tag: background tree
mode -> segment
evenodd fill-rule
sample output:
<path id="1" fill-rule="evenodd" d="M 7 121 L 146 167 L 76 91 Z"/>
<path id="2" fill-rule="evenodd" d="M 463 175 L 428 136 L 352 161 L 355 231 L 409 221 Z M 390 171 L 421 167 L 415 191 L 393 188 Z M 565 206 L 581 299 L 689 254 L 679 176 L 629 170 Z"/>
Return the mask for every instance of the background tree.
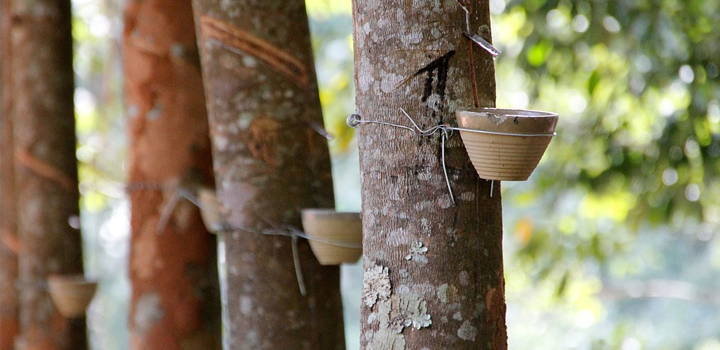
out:
<path id="1" fill-rule="evenodd" d="M 220 308 L 214 236 L 205 231 L 197 206 L 179 196 L 182 191 L 193 193 L 200 186 L 212 187 L 212 164 L 199 59 L 194 29 L 191 1 L 129 1 L 125 13 L 125 25 L 123 34 L 125 86 L 130 144 L 128 187 L 132 206 L 130 270 L 132 293 L 130 320 L 130 349 L 220 349 Z"/>
<path id="2" fill-rule="evenodd" d="M 11 115 L 12 96 L 11 89 L 5 88 L 10 85 L 12 74 L 10 44 L 10 1 L 1 1 L 0 6 L 0 27 L 3 31 L 0 35 L 0 55 L 3 59 L 0 63 L 0 100 L 0 222 L 0 350 L 13 350 L 16 336 L 19 330 L 19 304 L 17 286 L 18 260 L 19 247 L 17 243 L 15 190 L 14 182 L 13 127 Z"/>
<path id="3" fill-rule="evenodd" d="M 458 135 L 449 139 L 446 151 L 449 178 L 458 204 L 453 206 L 443 174 L 439 133 L 429 138 L 422 138 L 403 130 L 382 125 L 360 124 L 359 139 L 363 202 L 364 246 L 364 276 L 362 322 L 361 347 L 365 349 L 419 349 L 425 347 L 453 349 L 507 349 L 505 318 L 501 206 L 498 182 L 491 196 L 490 182 L 479 179 L 469 160 Z M 492 107 L 495 103 L 494 67 L 492 57 L 463 36 L 465 13 L 457 2 L 428 2 L 399 7 L 389 1 L 373 2 L 354 0 L 357 111 L 362 118 L 406 125 L 408 121 L 398 111 L 403 107 L 423 129 L 446 123 L 453 123 L 455 109 L 465 107 Z M 467 6 L 471 13 L 469 26 L 490 40 L 488 2 L 468 1 Z"/>
<path id="4" fill-rule="evenodd" d="M 52 274 L 82 274 L 81 236 L 79 230 L 79 201 L 73 93 L 74 87 L 72 58 L 71 11 L 70 2 L 44 1 L 11 1 L 10 51 L 12 58 L 11 83 L 4 88 L 13 92 L 13 115 L 22 116 L 13 119 L 17 209 L 17 232 L 21 249 L 19 257 L 20 319 L 20 335 L 16 343 L 16 349 L 86 349 L 85 318 L 67 319 L 58 313 L 48 295 L 46 277 Z"/>
<path id="5" fill-rule="evenodd" d="M 212 142 L 218 197 L 225 210 L 226 219 L 234 229 L 221 235 L 220 259 L 225 264 L 221 274 L 226 303 L 225 314 L 227 320 L 226 349 L 344 349 L 344 339 L 338 267 L 319 265 L 305 241 L 298 242 L 298 256 L 308 293 L 304 297 L 298 290 L 290 237 L 264 235 L 260 232 L 286 225 L 300 228 L 300 209 L 315 207 L 333 207 L 333 192 L 327 141 L 314 130 L 322 121 L 304 1 L 237 1 L 232 3 L 209 0 L 194 1 L 199 32 Z"/>

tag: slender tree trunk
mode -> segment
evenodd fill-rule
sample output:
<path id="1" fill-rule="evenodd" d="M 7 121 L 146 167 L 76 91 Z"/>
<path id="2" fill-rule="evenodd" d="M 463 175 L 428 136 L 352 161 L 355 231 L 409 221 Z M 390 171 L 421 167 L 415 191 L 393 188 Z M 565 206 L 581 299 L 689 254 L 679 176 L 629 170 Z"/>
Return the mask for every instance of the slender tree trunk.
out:
<path id="1" fill-rule="evenodd" d="M 216 238 L 205 230 L 198 209 L 191 202 L 177 198 L 178 191 L 194 191 L 200 186 L 212 186 L 212 165 L 203 87 L 194 27 L 191 0 L 133 0 L 127 4 L 123 37 L 125 78 L 130 146 L 129 188 L 132 207 L 130 273 L 132 292 L 130 319 L 131 350 L 220 349 L 220 303 L 216 259 Z"/>
<path id="2" fill-rule="evenodd" d="M 78 228 L 79 202 L 73 93 L 74 85 L 72 58 L 71 5 L 69 1 L 38 0 L 34 1 L 16 0 L 11 2 L 12 9 L 11 20 L 12 82 L 9 87 L 13 94 L 14 136 L 14 148 L 17 200 L 17 224 L 20 247 L 19 270 L 21 334 L 17 342 L 17 349 L 83 349 L 87 347 L 84 318 L 68 320 L 57 312 L 47 292 L 47 276 L 53 274 L 82 274 L 81 234 Z"/>
<path id="3" fill-rule="evenodd" d="M 18 262 L 19 245 L 17 244 L 16 225 L 16 211 L 13 151 L 12 96 L 12 90 L 6 87 L 11 83 L 11 60 L 9 27 L 10 19 L 10 4 L 9 0 L 2 0 L 0 4 L 0 58 L 0 69 L 1 75 L 0 82 L 0 95 L 2 99 L 0 110 L 0 350 L 14 350 L 15 339 L 19 330 L 19 314 L 17 286 Z"/>
<path id="4" fill-rule="evenodd" d="M 498 182 L 490 198 L 490 182 L 479 179 L 468 158 L 457 133 L 448 140 L 445 151 L 448 173 L 457 204 L 452 203 L 443 173 L 440 133 L 427 137 L 417 136 L 406 130 L 378 124 L 360 124 L 358 139 L 360 154 L 363 201 L 364 247 L 364 276 L 361 343 L 363 349 L 397 350 L 402 349 L 507 349 L 506 338 L 501 215 L 501 201 Z M 357 113 L 365 119 L 409 125 L 409 121 L 398 111 L 402 107 L 423 129 L 455 121 L 454 112 L 459 107 L 494 106 L 495 92 L 494 71 L 491 57 L 461 34 L 465 27 L 465 13 L 455 1 L 396 2 L 377 0 L 354 0 Z M 470 12 L 470 29 L 490 39 L 488 1 L 466 1 Z"/>
<path id="5" fill-rule="evenodd" d="M 304 0 L 237 1 L 195 0 L 194 5 L 199 30 L 214 156 L 214 164 L 219 199 L 225 210 L 225 216 L 230 225 L 258 231 L 270 229 L 272 225 L 290 225 L 300 229 L 299 209 L 313 207 L 333 207 L 333 198 L 329 156 L 326 140 L 312 130 L 312 123 L 322 123 Z M 302 297 L 297 285 L 290 238 L 236 230 L 223 233 L 225 271 L 221 273 L 226 301 L 226 349 L 344 349 L 343 321 L 338 267 L 320 266 L 304 241 L 299 241 L 299 258 L 308 294 Z"/>

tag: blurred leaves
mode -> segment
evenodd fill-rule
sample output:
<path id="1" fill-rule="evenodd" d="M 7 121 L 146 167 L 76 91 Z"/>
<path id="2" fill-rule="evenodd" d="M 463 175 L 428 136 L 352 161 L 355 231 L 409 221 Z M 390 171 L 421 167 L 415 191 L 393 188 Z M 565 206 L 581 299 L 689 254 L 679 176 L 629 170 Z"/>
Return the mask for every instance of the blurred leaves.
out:
<path id="1" fill-rule="evenodd" d="M 583 1 L 553 0 L 494 0 L 503 11 L 495 13 L 493 28 L 494 43 L 505 53 L 497 59 L 498 106 L 549 110 L 559 113 L 558 133 L 529 184 L 505 184 L 506 218 L 516 232 L 509 245 L 518 265 L 537 289 L 549 282 L 563 301 L 568 297 L 569 286 L 597 275 L 599 283 L 618 282 L 653 274 L 671 273 L 673 264 L 686 273 L 673 277 L 706 284 L 719 267 L 711 252 L 717 252 L 720 221 L 720 167 L 720 32 L 712 28 L 720 19 L 720 3 L 697 0 L 661 1 L 657 0 Z M 635 348 L 632 339 L 641 345 L 648 344 L 646 334 L 633 339 L 629 334 L 638 333 L 638 325 L 631 323 L 619 337 L 606 335 L 606 345 L 594 344 L 592 349 Z M 690 336 L 682 340 L 678 338 L 657 349 L 692 348 Z M 691 275 L 687 274 L 689 264 L 700 267 Z M 613 320 L 633 316 L 619 312 Z M 696 251 L 675 251 L 689 245 Z M 508 271 L 509 286 L 515 272 Z"/>
<path id="2" fill-rule="evenodd" d="M 712 180 L 719 175 L 720 133 L 720 81 L 709 79 L 708 70 L 715 78 L 720 57 L 720 33 L 712 31 L 711 24 L 720 21 L 718 4 L 701 1 L 518 1 L 509 1 L 495 23 L 499 46 L 508 45 L 507 54 L 498 60 L 498 80 L 502 86 L 502 65 L 513 65 L 524 74 L 523 86 L 510 86 L 527 93 L 533 108 L 557 111 L 561 117 L 557 135 L 536 175 L 537 191 L 555 193 L 535 208 L 552 215 L 555 228 L 565 213 L 557 209 L 557 200 L 565 193 L 574 191 L 584 198 L 578 204 L 578 215 L 589 222 L 582 226 L 593 232 L 584 236 L 589 244 L 598 233 L 591 227 L 606 220 L 610 226 L 635 227 L 646 220 L 658 224 L 672 224 L 676 215 L 703 221 L 707 213 L 702 207 L 718 207 L 720 200 L 710 189 L 717 187 Z M 575 234 L 581 234 L 576 224 Z"/>

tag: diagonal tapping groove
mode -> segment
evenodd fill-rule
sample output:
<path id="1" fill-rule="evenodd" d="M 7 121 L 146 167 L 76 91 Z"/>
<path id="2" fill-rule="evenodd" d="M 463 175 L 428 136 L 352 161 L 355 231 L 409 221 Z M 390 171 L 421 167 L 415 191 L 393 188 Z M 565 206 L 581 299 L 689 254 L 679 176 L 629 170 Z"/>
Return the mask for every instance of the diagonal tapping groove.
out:
<path id="1" fill-rule="evenodd" d="M 250 55 L 261 60 L 293 82 L 305 91 L 309 83 L 308 70 L 305 64 L 288 53 L 268 42 L 246 31 L 217 19 L 209 16 L 202 16 L 200 19 L 200 27 L 203 38 L 213 42 L 233 52 Z"/>

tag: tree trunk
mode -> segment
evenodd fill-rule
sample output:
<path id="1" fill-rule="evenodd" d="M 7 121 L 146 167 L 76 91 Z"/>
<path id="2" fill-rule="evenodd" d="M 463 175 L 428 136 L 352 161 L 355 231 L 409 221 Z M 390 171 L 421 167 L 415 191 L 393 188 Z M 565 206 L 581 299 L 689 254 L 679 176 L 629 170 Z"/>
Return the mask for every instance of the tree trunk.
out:
<path id="1" fill-rule="evenodd" d="M 364 275 L 361 344 L 364 349 L 507 349 L 502 250 L 501 201 L 498 182 L 491 197 L 489 181 L 479 179 L 467 156 L 458 133 L 448 139 L 445 151 L 448 174 L 457 205 L 452 204 L 443 172 L 440 133 L 425 138 L 400 128 L 374 124 L 360 124 L 358 139 L 361 167 L 364 240 Z M 357 113 L 364 119 L 411 125 L 398 109 L 403 108 L 423 129 L 455 121 L 454 111 L 460 107 L 494 106 L 495 94 L 494 70 L 491 56 L 463 36 L 465 13 L 456 1 L 396 2 L 372 0 L 354 0 Z M 468 1 L 470 28 L 490 41 L 488 1 Z"/>
<path id="2" fill-rule="evenodd" d="M 82 274 L 81 234 L 78 228 L 79 202 L 73 93 L 74 83 L 72 59 L 71 6 L 69 1 L 38 0 L 34 1 L 16 0 L 12 1 L 11 25 L 12 81 L 9 87 L 13 94 L 14 136 L 14 151 L 16 178 L 17 212 L 17 229 L 21 252 L 19 256 L 20 322 L 21 331 L 16 347 L 21 350 L 82 349 L 87 347 L 84 318 L 66 319 L 56 310 L 47 292 L 47 276 L 53 274 Z"/>
<path id="3" fill-rule="evenodd" d="M 11 60 L 9 27 L 10 19 L 10 1 L 0 1 L 0 57 L 0 71 L 2 75 L 0 79 L 0 95 L 2 99 L 0 110 L 0 350 L 14 350 L 15 339 L 19 330 L 19 313 L 17 288 L 19 247 L 17 243 L 16 226 L 16 211 L 13 151 L 12 96 L 11 89 L 6 88 L 11 82 Z"/>
<path id="4" fill-rule="evenodd" d="M 342 309 L 339 287 L 339 267 L 319 266 L 306 241 L 299 241 L 299 258 L 307 290 L 306 296 L 302 296 L 297 285 L 290 238 L 257 233 L 274 226 L 290 225 L 300 229 L 299 209 L 314 207 L 333 207 L 333 194 L 327 141 L 312 129 L 313 123 L 322 123 L 304 0 L 237 1 L 195 0 L 194 6 L 201 37 L 200 41 L 214 155 L 214 163 L 219 201 L 225 209 L 224 217 L 235 230 L 221 235 L 225 268 L 221 275 L 226 301 L 226 349 L 344 349 Z"/>
<path id="5" fill-rule="evenodd" d="M 220 304 L 216 258 L 216 238 L 205 230 L 198 208 L 188 201 L 178 199 L 178 191 L 195 191 L 200 186 L 212 186 L 212 164 L 201 72 L 194 28 L 191 0 L 133 0 L 128 3 L 125 14 L 124 43 L 124 64 L 130 148 L 129 185 L 131 204 L 131 239 L 130 274 L 132 293 L 130 318 L 131 350 L 220 349 Z"/>

